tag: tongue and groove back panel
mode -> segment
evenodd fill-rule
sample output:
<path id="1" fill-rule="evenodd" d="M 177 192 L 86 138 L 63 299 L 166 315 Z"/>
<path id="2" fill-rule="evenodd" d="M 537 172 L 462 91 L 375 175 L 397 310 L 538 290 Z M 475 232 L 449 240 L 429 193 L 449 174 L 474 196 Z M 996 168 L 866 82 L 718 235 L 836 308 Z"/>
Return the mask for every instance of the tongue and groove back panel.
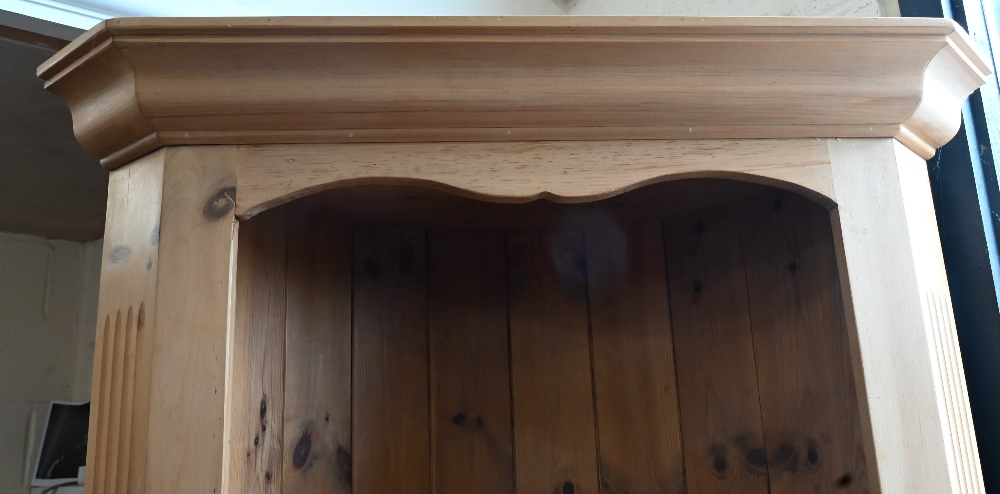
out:
<path id="1" fill-rule="evenodd" d="M 592 222 L 558 230 L 458 228 L 356 223 L 304 203 L 273 209 L 240 224 L 233 344 L 246 361 L 232 362 L 226 482 L 238 492 L 451 494 L 472 492 L 533 494 L 750 493 L 868 493 L 869 487 L 829 214 L 824 208 L 792 194 L 774 191 L 735 204 L 632 222 Z"/>

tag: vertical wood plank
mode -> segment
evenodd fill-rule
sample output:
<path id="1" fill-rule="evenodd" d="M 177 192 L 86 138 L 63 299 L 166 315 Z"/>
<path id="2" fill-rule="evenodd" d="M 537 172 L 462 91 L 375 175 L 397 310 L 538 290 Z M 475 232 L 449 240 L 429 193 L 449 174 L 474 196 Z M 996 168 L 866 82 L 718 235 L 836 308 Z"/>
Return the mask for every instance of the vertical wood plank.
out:
<path id="1" fill-rule="evenodd" d="M 598 490 L 597 454 L 587 306 L 585 245 L 582 233 L 518 234 L 508 236 L 510 328 L 517 490 L 519 494 L 550 494 L 557 491 L 566 494 L 596 494 Z"/>
<path id="2" fill-rule="evenodd" d="M 158 244 L 165 152 L 155 152 L 111 173 L 109 179 L 109 200 L 106 223 L 98 315 L 104 322 L 96 338 L 92 394 L 93 400 L 88 448 L 86 491 L 90 494 L 110 492 L 143 492 L 145 485 L 151 378 L 152 347 L 145 321 L 146 307 L 155 307 L 159 248 Z M 115 324 L 120 312 L 125 314 L 125 341 L 121 352 L 114 352 Z M 119 405 L 112 406 L 111 397 L 114 379 L 121 384 Z M 113 453 L 110 442 L 112 435 L 117 438 Z"/>
<path id="3" fill-rule="evenodd" d="M 429 319 L 431 382 L 432 475 L 434 492 L 438 494 L 456 494 L 472 492 L 513 494 L 514 480 L 511 426 L 505 251 L 503 234 L 429 234 L 428 239 Z"/>
<path id="4" fill-rule="evenodd" d="M 755 363 L 738 218 L 737 214 L 713 212 L 684 218 L 664 224 L 664 242 L 666 247 L 679 400 L 688 492 L 695 493 L 740 493 L 755 494 L 768 492 L 768 471 L 761 424 Z"/>
<path id="5" fill-rule="evenodd" d="M 354 373 L 353 464 L 353 488 L 358 493 L 393 493 L 422 494 L 430 492 L 427 325 L 425 236 L 423 232 L 388 230 L 355 230 L 353 238 Z"/>
<path id="6" fill-rule="evenodd" d="M 235 300 L 235 317 L 230 353 L 230 372 L 231 402 L 228 418 L 230 457 L 228 488 L 231 492 L 248 493 L 282 493 L 282 465 L 285 322 L 286 210 L 277 208 L 240 223 Z"/>
<path id="7" fill-rule="evenodd" d="M 351 492 L 351 373 L 352 351 L 351 316 L 351 226 L 322 216 L 307 208 L 293 204 L 289 212 L 286 278 L 286 309 L 284 409 L 283 486 L 284 492 L 334 494 Z"/>
<path id="8" fill-rule="evenodd" d="M 684 493 L 684 476 L 673 347 L 668 301 L 662 230 L 659 222 L 624 229 L 594 229 L 586 232 L 596 404 L 600 450 L 600 477 L 603 493 Z"/>
<path id="9" fill-rule="evenodd" d="M 839 284 L 829 213 L 818 205 L 792 193 L 779 193 L 750 202 L 742 210 L 742 233 L 764 435 L 766 444 L 772 494 L 800 493 L 869 492 L 868 477 Z"/>

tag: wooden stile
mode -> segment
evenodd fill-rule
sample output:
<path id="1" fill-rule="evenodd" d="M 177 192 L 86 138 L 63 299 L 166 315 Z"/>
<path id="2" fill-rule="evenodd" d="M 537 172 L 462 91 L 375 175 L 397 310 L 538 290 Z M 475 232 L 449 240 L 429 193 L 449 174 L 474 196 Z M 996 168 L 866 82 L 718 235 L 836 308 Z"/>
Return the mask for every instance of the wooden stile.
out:
<path id="1" fill-rule="evenodd" d="M 514 492 L 514 473 L 512 441 L 507 313 L 506 272 L 504 236 L 498 233 L 471 234 L 433 233 L 428 236 L 429 324 L 431 379 L 431 452 L 433 489 L 436 494 L 455 494 L 476 492 L 504 494 Z"/>
<path id="2" fill-rule="evenodd" d="M 336 494 L 351 493 L 352 410 L 351 391 L 352 381 L 351 226 L 303 207 L 290 207 L 289 214 L 286 278 L 285 375 L 283 470 L 282 485 L 286 492 Z"/>
<path id="3" fill-rule="evenodd" d="M 565 494 L 596 494 L 598 490 L 597 451 L 588 328 L 585 244 L 580 232 L 557 232 L 549 234 L 511 234 L 507 240 L 509 273 L 511 369 L 513 391 L 514 441 L 518 494 L 561 492 Z"/>
<path id="4" fill-rule="evenodd" d="M 600 472 L 602 491 L 607 494 L 622 493 L 644 494 L 684 492 L 684 466 L 681 442 L 673 343 L 671 331 L 662 232 L 659 222 L 619 229 L 613 224 L 586 230 L 587 263 L 594 369 L 594 381 L 600 449 Z"/>
<path id="5" fill-rule="evenodd" d="M 758 397 L 755 360 L 737 215 L 730 212 L 716 212 L 667 222 L 664 226 L 664 241 L 667 253 L 672 321 L 677 370 L 679 402 L 688 492 L 695 493 L 739 493 L 755 494 L 768 492 L 768 470 Z"/>
<path id="6" fill-rule="evenodd" d="M 352 485 L 355 493 L 403 492 L 410 494 L 430 493 L 426 274 L 425 237 L 423 232 L 382 229 L 355 229 L 352 268 L 354 321 L 353 452 Z"/>

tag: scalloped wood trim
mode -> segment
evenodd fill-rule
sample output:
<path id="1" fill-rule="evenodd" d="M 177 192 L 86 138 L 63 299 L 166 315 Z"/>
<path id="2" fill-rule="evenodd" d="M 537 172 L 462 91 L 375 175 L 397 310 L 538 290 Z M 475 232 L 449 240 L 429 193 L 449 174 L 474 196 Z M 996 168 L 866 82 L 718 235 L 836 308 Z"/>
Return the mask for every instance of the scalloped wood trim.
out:
<path id="1" fill-rule="evenodd" d="M 649 183 L 688 178 L 733 178 L 792 190 L 831 208 L 835 203 L 827 142 L 815 139 L 792 140 L 703 140 L 669 141 L 635 140 L 629 141 L 509 143 L 433 143 L 240 146 L 236 149 L 225 145 L 198 148 L 217 162 L 235 160 L 238 173 L 237 215 L 245 219 L 267 209 L 319 191 L 360 184 L 419 184 L 482 200 L 494 202 L 521 203 L 544 197 L 562 203 L 586 202 L 613 196 Z"/>

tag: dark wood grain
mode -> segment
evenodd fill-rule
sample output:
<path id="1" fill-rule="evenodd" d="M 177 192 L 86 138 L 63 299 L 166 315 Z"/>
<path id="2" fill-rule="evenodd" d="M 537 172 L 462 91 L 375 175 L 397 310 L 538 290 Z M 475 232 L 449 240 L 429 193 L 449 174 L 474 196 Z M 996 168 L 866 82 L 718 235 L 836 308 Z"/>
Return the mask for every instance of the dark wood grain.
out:
<path id="1" fill-rule="evenodd" d="M 652 494 L 684 492 L 684 477 L 673 345 L 670 322 L 662 232 L 659 222 L 619 229 L 612 223 L 605 227 L 588 229 L 586 233 L 595 387 L 600 450 L 600 471 L 602 490 L 605 494 Z"/>
<path id="2" fill-rule="evenodd" d="M 585 248 L 582 233 L 518 234 L 508 236 L 510 320 L 517 490 L 518 494 L 594 494 L 598 493 L 597 452 L 588 327 Z"/>
<path id="3" fill-rule="evenodd" d="M 767 464 L 761 424 L 754 354 L 738 221 L 737 215 L 714 212 L 680 219 L 664 223 L 664 242 L 666 246 L 679 399 L 688 493 L 729 493 L 764 494 L 768 492 Z"/>
<path id="4" fill-rule="evenodd" d="M 354 372 L 353 465 L 353 492 L 422 494 L 430 492 L 429 459 L 428 376 L 425 236 L 423 232 L 385 229 L 355 229 L 353 241 Z"/>
<path id="5" fill-rule="evenodd" d="M 351 381 L 352 375 L 351 230 L 349 225 L 321 215 L 310 209 L 293 205 L 289 216 L 286 307 L 286 348 L 285 383 L 283 485 L 285 492 L 339 494 L 351 492 Z"/>
<path id="6" fill-rule="evenodd" d="M 282 493 L 282 449 L 283 421 L 282 417 L 284 389 L 286 218 L 285 209 L 275 209 L 240 224 L 237 265 L 235 321 L 230 352 L 231 371 L 231 441 L 229 445 L 231 458 L 230 488 L 242 493 Z"/>
<path id="7" fill-rule="evenodd" d="M 865 493 L 870 489 L 862 440 L 860 420 L 853 380 L 829 213 L 817 204 L 792 194 L 780 193 L 748 203 L 743 210 L 743 233 L 750 309 L 757 365 L 764 436 L 767 447 L 771 489 L 772 494 L 807 493 Z"/>
<path id="8" fill-rule="evenodd" d="M 454 494 L 474 492 L 504 494 L 514 492 L 514 474 L 511 424 L 505 251 L 503 234 L 442 234 L 428 235 L 429 321 L 431 384 L 432 477 L 435 494 Z"/>

